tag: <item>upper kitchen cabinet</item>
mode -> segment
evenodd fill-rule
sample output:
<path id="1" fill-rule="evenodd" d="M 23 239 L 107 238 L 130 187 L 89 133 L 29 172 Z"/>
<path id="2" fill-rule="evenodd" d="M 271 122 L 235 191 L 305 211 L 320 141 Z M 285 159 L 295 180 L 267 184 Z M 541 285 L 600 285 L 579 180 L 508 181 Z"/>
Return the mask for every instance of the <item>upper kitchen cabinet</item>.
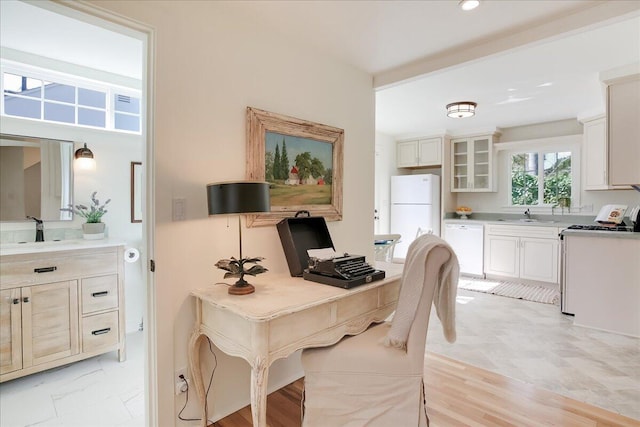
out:
<path id="1" fill-rule="evenodd" d="M 640 73 L 608 82 L 607 93 L 608 143 L 608 166 L 609 184 L 613 186 L 640 184 L 640 167 L 638 167 L 638 159 L 640 159 Z"/>
<path id="2" fill-rule="evenodd" d="M 495 191 L 496 181 L 494 174 L 494 164 L 495 160 L 494 156 L 493 145 L 497 138 L 496 134 L 470 137 L 451 140 L 451 192 L 486 192 Z"/>
<path id="3" fill-rule="evenodd" d="M 609 189 L 608 169 L 608 153 L 606 117 L 601 116 L 583 121 L 583 161 L 584 167 L 583 186 L 585 190 L 604 190 Z"/>
<path id="4" fill-rule="evenodd" d="M 397 142 L 396 165 L 399 168 L 412 168 L 434 166 L 442 166 L 442 151 L 443 137 L 435 137 L 422 139 Z"/>

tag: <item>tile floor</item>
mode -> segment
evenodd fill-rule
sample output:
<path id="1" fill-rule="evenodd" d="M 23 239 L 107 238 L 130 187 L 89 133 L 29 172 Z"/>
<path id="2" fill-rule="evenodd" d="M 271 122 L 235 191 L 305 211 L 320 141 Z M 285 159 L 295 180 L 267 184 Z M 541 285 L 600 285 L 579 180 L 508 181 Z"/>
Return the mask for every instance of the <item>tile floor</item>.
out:
<path id="1" fill-rule="evenodd" d="M 0 426 L 5 427 L 43 426 L 112 427 L 145 427 L 144 378 L 144 353 L 143 332 L 137 332 L 126 335 L 127 353 L 127 361 L 120 363 L 117 359 L 117 352 L 112 352 L 68 365 L 0 384 Z"/>
<path id="2" fill-rule="evenodd" d="M 640 339 L 626 336 L 573 326 L 571 316 L 561 314 L 559 306 L 532 302 L 459 289 L 456 311 L 457 341 L 452 344 L 447 343 L 441 332 L 441 325 L 433 309 L 427 339 L 427 350 L 525 382 L 636 419 L 640 420 Z"/>

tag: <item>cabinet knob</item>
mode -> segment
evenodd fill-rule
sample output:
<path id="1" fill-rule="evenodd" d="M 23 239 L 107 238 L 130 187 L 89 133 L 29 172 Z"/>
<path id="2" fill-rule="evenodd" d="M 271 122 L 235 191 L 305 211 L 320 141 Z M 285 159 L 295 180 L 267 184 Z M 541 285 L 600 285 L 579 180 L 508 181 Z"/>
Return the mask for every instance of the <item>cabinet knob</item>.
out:
<path id="1" fill-rule="evenodd" d="M 18 304 L 20 303 L 20 299 L 19 298 L 15 298 L 12 300 L 12 304 Z"/>
<path id="2" fill-rule="evenodd" d="M 24 303 L 29 303 L 29 297 L 24 297 L 23 300 Z"/>

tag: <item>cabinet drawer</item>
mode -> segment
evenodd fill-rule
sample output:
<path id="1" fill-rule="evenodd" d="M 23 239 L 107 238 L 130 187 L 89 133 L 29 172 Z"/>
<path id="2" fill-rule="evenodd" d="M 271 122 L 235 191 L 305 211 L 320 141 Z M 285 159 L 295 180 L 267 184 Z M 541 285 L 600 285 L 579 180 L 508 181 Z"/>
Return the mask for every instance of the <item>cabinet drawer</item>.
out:
<path id="1" fill-rule="evenodd" d="M 106 347 L 115 346 L 118 342 L 119 331 L 118 318 L 118 311 L 114 311 L 106 313 L 82 318 L 82 348 L 83 352 L 91 352 Z"/>
<path id="2" fill-rule="evenodd" d="M 118 275 L 112 275 L 87 278 L 81 279 L 82 314 L 86 314 L 98 311 L 113 309 L 118 307 Z"/>
<path id="3" fill-rule="evenodd" d="M 106 252 L 101 251 L 89 254 L 75 254 L 71 256 L 63 256 L 59 254 L 37 255 L 24 255 L 3 258 L 0 264 L 0 274 L 2 278 L 2 288 L 4 289 L 12 287 L 52 282 L 85 276 L 92 276 L 117 273 L 118 259 L 116 249 Z"/>

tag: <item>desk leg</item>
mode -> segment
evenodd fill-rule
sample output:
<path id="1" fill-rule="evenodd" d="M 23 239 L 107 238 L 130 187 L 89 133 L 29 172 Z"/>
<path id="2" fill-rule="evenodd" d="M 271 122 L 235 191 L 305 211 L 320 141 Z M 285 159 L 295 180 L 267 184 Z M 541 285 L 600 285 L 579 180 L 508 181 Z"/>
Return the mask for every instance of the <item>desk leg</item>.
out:
<path id="1" fill-rule="evenodd" d="M 189 343 L 188 353 L 191 376 L 198 400 L 200 404 L 201 410 L 202 427 L 207 427 L 207 416 L 205 391 L 200 362 L 200 348 L 202 339 L 207 338 L 197 328 L 191 335 Z"/>
<path id="2" fill-rule="evenodd" d="M 258 356 L 252 365 L 251 376 L 251 406 L 253 426 L 258 427 L 266 427 L 266 402 L 267 396 L 268 374 L 269 367 L 266 359 L 260 358 Z"/>

